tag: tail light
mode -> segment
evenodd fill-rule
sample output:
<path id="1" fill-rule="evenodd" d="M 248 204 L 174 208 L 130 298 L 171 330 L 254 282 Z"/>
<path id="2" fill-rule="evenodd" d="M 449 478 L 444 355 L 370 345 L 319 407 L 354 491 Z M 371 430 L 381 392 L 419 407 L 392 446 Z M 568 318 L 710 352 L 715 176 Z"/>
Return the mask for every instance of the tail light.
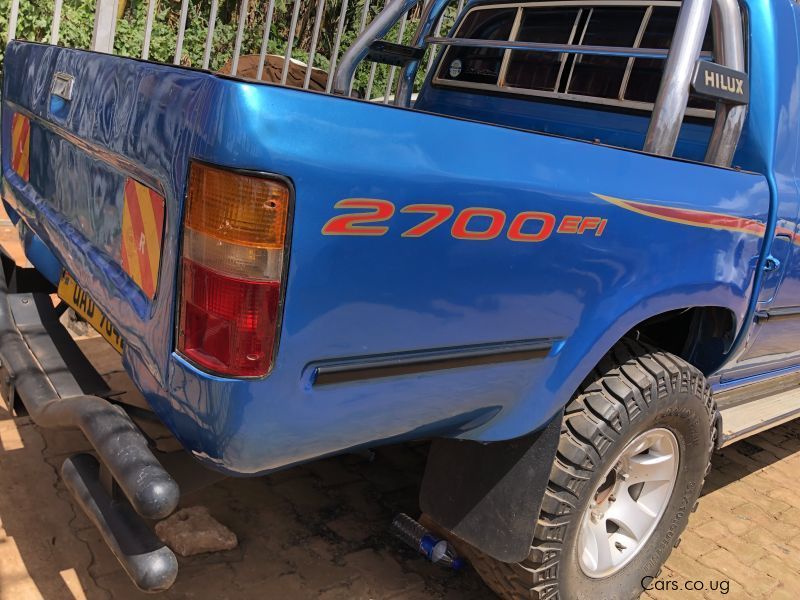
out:
<path id="1" fill-rule="evenodd" d="M 227 376 L 254 377 L 267 375 L 272 365 L 278 327 L 290 194 L 288 186 L 280 180 L 244 174 L 193 162 L 190 171 L 184 227 L 178 347 L 180 353 L 204 369 Z"/>

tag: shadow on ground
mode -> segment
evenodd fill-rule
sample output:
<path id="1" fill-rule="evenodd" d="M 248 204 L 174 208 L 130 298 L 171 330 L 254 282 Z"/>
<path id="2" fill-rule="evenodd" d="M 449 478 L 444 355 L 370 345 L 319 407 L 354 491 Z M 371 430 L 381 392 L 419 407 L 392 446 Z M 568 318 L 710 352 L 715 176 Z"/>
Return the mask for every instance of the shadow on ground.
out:
<path id="1" fill-rule="evenodd" d="M 800 420 L 796 420 L 738 442 L 719 451 L 712 458 L 712 470 L 703 489 L 702 497 L 710 494 L 800 452 Z"/>
<path id="2" fill-rule="evenodd" d="M 417 496 L 428 446 L 423 444 L 387 447 L 372 454 L 344 455 L 256 479 L 229 479 L 184 497 L 181 506 L 206 505 L 215 517 L 235 532 L 241 542 L 236 550 L 182 559 L 178 582 L 163 598 L 355 599 L 360 598 L 436 598 L 473 599 L 493 597 L 474 572 L 452 573 L 430 564 L 395 540 L 386 529 L 396 512 L 418 513 Z M 15 421 L 0 409 L 1 449 L 0 460 L 0 599 L 130 598 L 151 597 L 136 591 L 85 516 L 75 508 L 55 471 L 69 454 L 87 449 L 86 442 L 75 432 L 41 430 L 24 418 Z"/>

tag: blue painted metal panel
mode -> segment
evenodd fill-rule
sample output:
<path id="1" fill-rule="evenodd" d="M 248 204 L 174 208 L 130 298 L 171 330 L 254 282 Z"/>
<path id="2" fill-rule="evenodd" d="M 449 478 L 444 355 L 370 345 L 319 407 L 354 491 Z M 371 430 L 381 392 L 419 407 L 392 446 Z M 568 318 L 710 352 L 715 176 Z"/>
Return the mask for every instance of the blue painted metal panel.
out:
<path id="1" fill-rule="evenodd" d="M 598 106 L 559 103 L 543 101 L 534 97 L 526 98 L 515 96 L 466 91 L 450 87 L 429 85 L 423 89 L 414 105 L 415 109 L 490 123 L 495 123 L 527 130 L 578 139 L 593 140 L 612 146 L 639 150 L 643 147 L 649 121 L 649 114 L 608 110 Z M 699 161 L 703 160 L 711 130 L 710 125 L 699 121 L 687 121 L 682 128 L 675 152 L 676 157 Z"/>
<path id="2" fill-rule="evenodd" d="M 800 198 L 798 191 L 798 158 L 800 147 L 797 116 L 800 112 L 800 72 L 797 59 L 800 55 L 797 24 L 800 12 L 795 2 L 753 2 L 748 4 L 751 94 L 746 132 L 739 155 L 747 154 L 749 167 L 765 174 L 775 201 L 769 218 L 777 236 L 768 231 L 769 253 L 780 260 L 782 268 L 765 274 L 763 284 L 751 300 L 761 311 L 800 305 L 800 240 L 797 229 Z M 727 382 L 787 367 L 800 362 L 800 351 L 796 333 L 800 325 L 783 319 L 763 322 L 750 328 L 748 337 L 743 336 L 720 378 Z"/>
<path id="3" fill-rule="evenodd" d="M 55 286 L 58 285 L 63 267 L 56 257 L 37 235 L 28 228 L 24 221 L 19 223 L 20 236 L 24 251 L 26 256 L 32 265 L 51 283 Z"/>
<path id="4" fill-rule="evenodd" d="M 11 110 L 31 114 L 34 134 L 31 180 L 26 186 L 11 170 L 3 137 L 3 195 L 113 320 L 126 338 L 125 365 L 158 415 L 199 458 L 234 473 L 257 473 L 369 443 L 446 434 L 487 441 L 512 438 L 540 427 L 559 409 L 598 360 L 627 330 L 648 317 L 677 308 L 712 305 L 730 308 L 740 325 L 745 319 L 762 239 L 758 229 L 714 229 L 651 216 L 662 208 L 725 214 L 755 225 L 767 222 L 771 193 L 763 176 L 484 124 L 119 58 L 15 42 L 7 50 L 2 134 L 7 137 Z M 181 215 L 187 167 L 192 158 L 227 166 L 278 173 L 292 179 L 296 193 L 292 246 L 280 347 L 272 374 L 262 380 L 234 381 L 202 373 L 172 352 Z M 541 338 L 563 339 L 546 358 L 320 387 L 312 386 L 310 366 L 320 361 Z M 422 219 L 398 210 L 411 203 L 447 203 L 455 208 L 492 207 L 512 216 L 524 210 L 608 219 L 602 236 L 555 233 L 539 243 L 511 241 L 504 232 L 493 240 L 458 240 L 451 235 L 450 222 L 417 239 L 400 235 Z M 119 267 L 113 232 L 119 227 L 120 173 L 131 173 L 157 184 L 167 200 L 167 217 L 159 292 L 152 304 L 142 297 Z M 397 205 L 385 236 L 325 236 L 320 234 L 337 201 L 349 197 L 380 198 Z M 47 91 L 53 71 L 75 74 L 77 91 L 70 110 L 53 117 Z M 645 202 L 651 217 L 593 194 Z"/>

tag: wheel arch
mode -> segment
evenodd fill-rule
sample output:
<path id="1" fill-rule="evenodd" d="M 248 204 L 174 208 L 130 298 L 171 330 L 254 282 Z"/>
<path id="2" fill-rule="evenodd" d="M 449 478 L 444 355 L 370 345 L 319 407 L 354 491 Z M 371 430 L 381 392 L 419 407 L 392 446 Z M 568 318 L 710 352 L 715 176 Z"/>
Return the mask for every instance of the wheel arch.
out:
<path id="1" fill-rule="evenodd" d="M 729 308 L 718 306 L 694 306 L 678 309 L 674 309 L 651 316 L 632 327 L 623 337 L 633 337 L 682 358 L 697 368 L 706 376 L 716 371 L 723 363 L 734 342 L 737 331 L 737 315 Z"/>
<path id="2" fill-rule="evenodd" d="M 732 290 L 704 286 L 696 289 L 684 288 L 680 294 L 672 287 L 646 297 L 627 298 L 621 303 L 619 295 L 593 307 L 592 311 L 584 313 L 574 329 L 553 345 L 541 378 L 534 382 L 526 394 L 518 402 L 483 425 L 457 436 L 486 443 L 513 439 L 541 429 L 558 412 L 564 408 L 584 381 L 617 343 L 626 338 L 639 339 L 653 346 L 676 355 L 697 368 L 706 376 L 716 372 L 724 363 L 735 340 L 740 333 L 747 306 L 747 296 Z"/>

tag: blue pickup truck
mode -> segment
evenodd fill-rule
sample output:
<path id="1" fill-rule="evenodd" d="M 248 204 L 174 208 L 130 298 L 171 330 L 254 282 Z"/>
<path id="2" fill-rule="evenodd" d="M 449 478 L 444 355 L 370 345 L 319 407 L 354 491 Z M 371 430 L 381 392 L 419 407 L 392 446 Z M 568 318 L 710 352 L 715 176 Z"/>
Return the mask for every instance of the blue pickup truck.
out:
<path id="1" fill-rule="evenodd" d="M 150 62 L 30 43 L 11 42 L 6 50 L 2 113 L 2 198 L 34 270 L 4 258 L 0 290 L 0 386 L 10 407 L 45 427 L 79 427 L 96 451 L 66 460 L 62 478 L 140 589 L 166 590 L 178 575 L 175 555 L 155 538 L 147 521 L 170 515 L 198 464 L 225 475 L 256 476 L 332 454 L 409 440 L 432 440 L 419 503 L 429 522 L 455 540 L 494 591 L 507 598 L 634 598 L 665 561 L 695 508 L 714 449 L 800 415 L 800 308 L 798 4 L 790 0 L 572 0 L 468 2 L 448 35 L 432 34 L 448 1 L 427 2 L 413 42 L 402 46 L 383 39 L 417 0 L 392 0 L 345 53 L 334 76 L 334 94 L 317 93 Z M 124 406 L 105 388 L 58 321 L 67 306 L 100 331 L 148 402 L 144 407 Z M 365 60 L 398 66 L 403 76 L 390 104 L 367 102 L 348 95 L 355 69 Z M 158 420 L 178 439 L 189 462 L 171 460 L 136 425 L 142 417 Z M 411 96 L 415 77 L 428 47 L 438 52 L 419 94 Z"/>

